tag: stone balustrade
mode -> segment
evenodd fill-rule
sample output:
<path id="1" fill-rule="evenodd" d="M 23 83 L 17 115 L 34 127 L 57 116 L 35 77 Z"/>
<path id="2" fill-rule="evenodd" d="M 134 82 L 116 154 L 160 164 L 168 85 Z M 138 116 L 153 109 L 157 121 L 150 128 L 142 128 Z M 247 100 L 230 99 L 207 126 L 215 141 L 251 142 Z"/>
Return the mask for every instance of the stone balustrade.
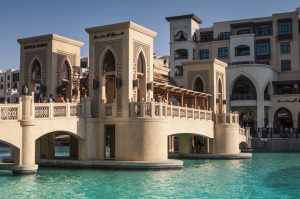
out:
<path id="1" fill-rule="evenodd" d="M 16 121 L 21 119 L 22 115 L 22 104 L 20 103 L 18 104 L 1 104 L 0 107 L 0 122 L 7 121 Z"/>
<path id="2" fill-rule="evenodd" d="M 63 118 L 78 117 L 82 117 L 83 115 L 83 108 L 82 104 L 78 103 L 35 103 L 33 106 L 34 118 L 37 119 L 44 119 Z"/>
<path id="3" fill-rule="evenodd" d="M 198 109 L 185 107 L 169 105 L 170 104 L 159 102 L 131 102 L 130 105 L 130 116 L 133 117 L 164 117 L 179 118 L 203 120 L 212 120 L 212 111 Z"/>
<path id="4" fill-rule="evenodd" d="M 33 103 L 32 106 L 32 114 L 35 119 L 47 119 L 62 118 L 83 117 L 83 104 L 79 103 Z M 17 121 L 22 119 L 22 102 L 21 102 L 17 104 L 0 104 L 0 122 L 9 121 Z"/>
<path id="5" fill-rule="evenodd" d="M 236 112 L 228 112 L 230 113 L 226 113 L 216 114 L 215 119 L 216 124 L 239 124 L 239 114 Z"/>

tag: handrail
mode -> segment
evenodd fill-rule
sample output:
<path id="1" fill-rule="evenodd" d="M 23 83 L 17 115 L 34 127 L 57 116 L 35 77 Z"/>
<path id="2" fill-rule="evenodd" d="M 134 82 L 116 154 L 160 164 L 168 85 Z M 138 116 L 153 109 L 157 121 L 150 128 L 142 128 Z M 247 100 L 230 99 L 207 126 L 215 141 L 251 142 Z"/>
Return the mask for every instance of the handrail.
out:
<path id="1" fill-rule="evenodd" d="M 176 106 L 170 105 L 166 103 L 160 102 L 130 102 L 130 116 L 133 117 L 152 117 L 179 118 L 203 120 L 212 120 L 212 111 L 205 110 L 186 107 Z"/>

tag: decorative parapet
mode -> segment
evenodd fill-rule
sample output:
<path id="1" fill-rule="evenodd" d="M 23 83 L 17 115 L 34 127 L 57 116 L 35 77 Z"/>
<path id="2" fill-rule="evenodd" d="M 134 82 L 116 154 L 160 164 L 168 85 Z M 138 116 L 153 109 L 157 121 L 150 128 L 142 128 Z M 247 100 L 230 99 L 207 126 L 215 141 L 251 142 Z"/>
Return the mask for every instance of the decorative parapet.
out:
<path id="1" fill-rule="evenodd" d="M 215 121 L 216 124 L 239 124 L 239 114 L 236 112 L 228 112 L 230 113 L 226 113 L 216 114 Z"/>
<path id="2" fill-rule="evenodd" d="M 18 104 L 1 104 L 0 107 L 0 122 L 7 121 L 16 121 L 21 120 L 22 116 L 22 104 L 20 103 Z"/>
<path id="3" fill-rule="evenodd" d="M 82 105 L 77 103 L 66 103 L 62 104 L 48 103 L 37 103 L 33 105 L 33 111 L 35 120 L 36 119 L 43 119 L 64 118 L 81 117 L 83 116 L 82 112 Z M 0 107 L 0 121 L 17 121 L 22 119 L 22 107 L 21 109 L 22 104 L 21 103 L 19 104 L 1 104 Z"/>
<path id="4" fill-rule="evenodd" d="M 33 105 L 34 117 L 36 119 L 45 119 L 62 118 L 81 117 L 83 117 L 83 108 L 82 104 L 78 103 L 36 103 Z"/>
<path id="5" fill-rule="evenodd" d="M 239 128 L 239 134 L 243 136 L 245 136 L 245 140 L 248 144 L 251 140 L 250 129 L 251 128 L 248 127 L 244 128 Z"/>
<path id="6" fill-rule="evenodd" d="M 181 118 L 199 120 L 212 120 L 212 111 L 203 110 L 199 109 L 184 107 L 170 105 L 166 103 L 158 102 L 130 102 L 130 117 L 138 117 L 147 118 L 158 117 Z"/>

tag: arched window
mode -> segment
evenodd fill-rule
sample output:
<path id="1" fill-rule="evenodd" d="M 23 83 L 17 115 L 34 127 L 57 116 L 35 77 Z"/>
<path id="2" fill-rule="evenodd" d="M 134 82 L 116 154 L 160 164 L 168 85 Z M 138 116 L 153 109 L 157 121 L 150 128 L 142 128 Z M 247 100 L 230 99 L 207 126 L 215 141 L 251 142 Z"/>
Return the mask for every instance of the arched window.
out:
<path id="1" fill-rule="evenodd" d="M 141 52 L 138 57 L 137 66 L 137 72 L 143 74 L 144 74 L 145 63 L 143 54 L 141 53 L 143 52 Z"/>
<path id="2" fill-rule="evenodd" d="M 175 60 L 182 59 L 188 59 L 188 50 L 184 49 L 179 49 L 177 50 L 176 50 L 174 54 L 174 58 Z"/>
<path id="3" fill-rule="evenodd" d="M 195 81 L 193 86 L 193 90 L 199 92 L 203 92 L 204 90 L 204 86 L 203 82 L 199 76 Z"/>
<path id="4" fill-rule="evenodd" d="M 70 79 L 70 66 L 67 60 L 66 60 L 63 65 L 62 67 L 61 74 L 61 79 L 64 81 L 69 81 Z"/>
<path id="5" fill-rule="evenodd" d="M 41 81 L 41 66 L 38 60 L 34 60 L 32 70 L 32 81 L 36 83 L 40 83 Z"/>
<path id="6" fill-rule="evenodd" d="M 113 54 L 109 49 L 106 53 L 103 64 L 103 69 L 105 72 L 114 71 L 115 71 L 116 67 L 116 63 L 115 58 Z"/>
<path id="7" fill-rule="evenodd" d="M 239 45 L 241 46 L 237 46 L 235 49 L 235 56 L 249 56 L 250 54 L 250 47 L 246 45 Z"/>
<path id="8" fill-rule="evenodd" d="M 218 93 L 222 94 L 222 83 L 221 79 L 219 79 L 218 84 Z"/>
<path id="9" fill-rule="evenodd" d="M 187 34 L 183 31 L 179 31 L 175 34 L 174 39 L 175 42 L 182 41 L 187 41 Z"/>
<path id="10" fill-rule="evenodd" d="M 236 80 L 233 86 L 231 100 L 235 101 L 236 100 L 256 100 L 257 98 L 256 90 L 254 85 L 250 79 L 242 75 Z"/>

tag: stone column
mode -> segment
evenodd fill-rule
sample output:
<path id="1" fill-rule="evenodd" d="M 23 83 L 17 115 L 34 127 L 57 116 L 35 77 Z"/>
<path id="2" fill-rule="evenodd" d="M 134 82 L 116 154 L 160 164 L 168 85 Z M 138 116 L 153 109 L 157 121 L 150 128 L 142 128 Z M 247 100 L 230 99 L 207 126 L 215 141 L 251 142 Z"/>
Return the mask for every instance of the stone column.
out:
<path id="1" fill-rule="evenodd" d="M 179 154 L 190 154 L 192 151 L 192 136 L 190 135 L 180 135 L 178 136 L 179 138 Z"/>
<path id="2" fill-rule="evenodd" d="M 262 128 L 264 125 L 264 96 L 259 93 L 258 92 L 257 101 L 257 128 Z"/>
<path id="3" fill-rule="evenodd" d="M 34 100 L 32 96 L 22 96 L 22 119 L 20 123 L 22 127 L 22 150 L 20 164 L 13 169 L 13 173 L 16 174 L 32 174 L 37 172 L 38 167 L 39 166 L 35 164 L 35 144 L 34 129 L 35 123 L 33 113 L 33 100 Z"/>

